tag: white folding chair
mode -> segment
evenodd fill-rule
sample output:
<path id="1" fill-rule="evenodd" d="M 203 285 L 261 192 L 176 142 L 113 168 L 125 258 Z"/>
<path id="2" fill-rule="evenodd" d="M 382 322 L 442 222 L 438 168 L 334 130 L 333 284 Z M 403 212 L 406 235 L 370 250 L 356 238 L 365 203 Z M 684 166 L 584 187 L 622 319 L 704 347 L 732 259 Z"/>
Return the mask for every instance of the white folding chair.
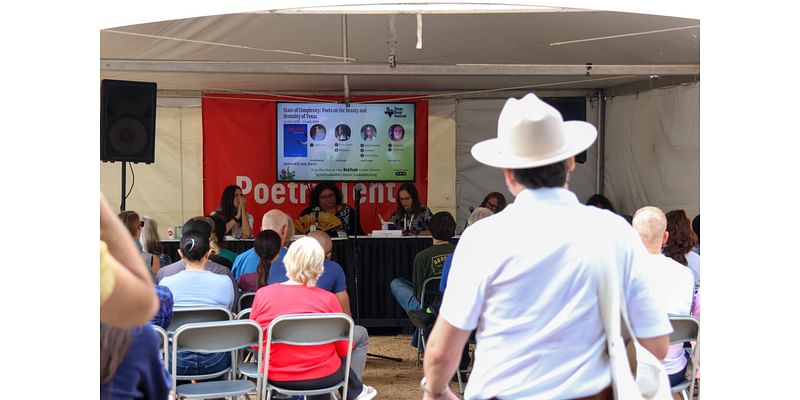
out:
<path id="1" fill-rule="evenodd" d="M 247 379 L 239 380 L 234 379 L 191 383 L 177 385 L 177 380 L 204 379 L 216 376 L 220 376 L 236 368 L 236 350 L 257 346 L 258 350 L 256 369 L 260 368 L 260 362 L 262 355 L 263 332 L 259 324 L 250 320 L 237 320 L 235 321 L 221 321 L 184 324 L 175 331 L 173 338 L 171 373 L 177 398 L 206 398 L 237 397 L 252 392 L 260 396 L 261 381 L 258 376 L 256 384 Z M 218 373 L 201 376 L 181 376 L 177 374 L 177 354 L 182 351 L 189 351 L 206 354 L 210 353 L 231 352 L 231 367 Z"/>
<path id="2" fill-rule="evenodd" d="M 354 322 L 349 315 L 342 313 L 311 313 L 309 314 L 289 314 L 275 318 L 268 327 L 267 332 L 264 366 L 264 374 L 262 396 L 266 395 L 267 400 L 271 399 L 272 391 L 291 396 L 305 396 L 329 393 L 333 397 L 336 390 L 342 386 L 343 397 L 347 396 L 348 383 L 353 342 Z M 273 344 L 285 344 L 295 346 L 309 346 L 333 343 L 341 340 L 347 340 L 347 353 L 344 367 L 344 376 L 343 381 L 328 387 L 303 390 L 298 390 L 281 387 L 269 381 L 269 367 L 270 349 Z"/>
<path id="3" fill-rule="evenodd" d="M 689 367 L 689 377 L 682 382 L 670 388 L 672 392 L 679 392 L 686 398 L 688 388 L 688 399 L 692 399 L 694 394 L 695 382 L 695 376 L 698 365 L 695 354 L 696 350 L 699 345 L 699 320 L 692 316 L 686 315 L 670 315 L 669 320 L 672 325 L 673 331 L 670 335 L 670 344 L 682 344 L 686 342 L 693 342 L 689 349 L 689 353 L 691 360 L 691 364 Z"/>

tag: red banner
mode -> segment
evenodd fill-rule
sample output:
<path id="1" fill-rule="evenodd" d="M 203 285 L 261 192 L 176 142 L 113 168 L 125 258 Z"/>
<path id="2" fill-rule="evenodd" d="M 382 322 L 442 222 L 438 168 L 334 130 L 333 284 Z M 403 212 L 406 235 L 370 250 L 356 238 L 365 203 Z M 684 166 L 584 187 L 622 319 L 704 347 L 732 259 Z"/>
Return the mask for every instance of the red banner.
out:
<path id="1" fill-rule="evenodd" d="M 308 206 L 314 182 L 277 182 L 276 161 L 276 102 L 292 101 L 284 97 L 265 95 L 204 93 L 202 99 L 203 143 L 203 214 L 208 215 L 218 208 L 223 188 L 234 183 L 240 186 L 247 201 L 247 210 L 254 218 L 254 232 L 260 232 L 261 216 L 270 209 L 280 209 L 296 219 L 301 211 Z M 401 183 L 391 182 L 359 183 L 355 182 L 336 182 L 343 194 L 345 203 L 355 208 L 354 198 L 356 185 L 361 186 L 360 213 L 361 226 L 366 233 L 380 228 L 379 213 L 386 220 L 397 206 L 396 191 Z M 428 132 L 428 100 L 415 100 L 415 186 L 419 192 L 421 204 L 427 204 Z M 351 102 L 382 100 L 391 101 L 397 98 L 382 96 L 351 97 Z M 304 97 L 302 101 L 343 101 L 342 97 Z"/>

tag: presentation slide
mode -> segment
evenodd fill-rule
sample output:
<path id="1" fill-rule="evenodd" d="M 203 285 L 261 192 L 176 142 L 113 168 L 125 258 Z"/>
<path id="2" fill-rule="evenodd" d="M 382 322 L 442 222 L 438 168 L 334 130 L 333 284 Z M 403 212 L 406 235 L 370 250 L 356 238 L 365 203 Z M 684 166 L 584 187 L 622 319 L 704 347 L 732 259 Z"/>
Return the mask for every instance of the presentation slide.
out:
<path id="1" fill-rule="evenodd" d="M 381 103 L 359 104 L 327 103 L 292 103 L 278 102 L 277 106 L 277 181 L 415 181 L 415 108 L 413 103 Z"/>

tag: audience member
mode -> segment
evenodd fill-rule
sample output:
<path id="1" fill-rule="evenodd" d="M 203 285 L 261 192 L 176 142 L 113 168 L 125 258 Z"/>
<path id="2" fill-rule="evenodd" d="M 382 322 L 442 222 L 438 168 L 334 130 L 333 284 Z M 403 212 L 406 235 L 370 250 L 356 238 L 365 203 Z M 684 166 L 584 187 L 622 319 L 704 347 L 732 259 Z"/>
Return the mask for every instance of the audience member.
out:
<path id="1" fill-rule="evenodd" d="M 344 270 L 337 262 L 332 260 L 332 240 L 327 234 L 321 231 L 308 233 L 308 237 L 312 237 L 322 246 L 325 256 L 323 263 L 323 272 L 316 283 L 316 287 L 323 289 L 332 293 L 336 296 L 344 313 L 352 315 Z M 362 325 L 354 325 L 354 348 L 352 352 L 351 365 L 358 378 L 362 378 L 366 360 L 369 342 L 368 332 Z M 275 261 L 269 272 L 268 285 L 285 282 L 288 278 L 284 261 Z"/>
<path id="2" fill-rule="evenodd" d="M 530 93 L 522 99 L 509 99 L 500 113 L 497 138 L 474 144 L 472 156 L 483 164 L 502 169 L 506 185 L 516 199 L 504 211 L 472 226 L 464 232 L 455 251 L 448 284 L 438 318 L 428 341 L 424 361 L 425 383 L 423 399 L 457 399 L 448 386 L 472 330 L 476 329 L 475 361 L 466 389 L 465 398 L 612 398 L 606 341 L 597 292 L 598 268 L 617 268 L 625 280 L 621 288 L 633 331 L 640 343 L 659 359 L 666 356 L 671 328 L 666 314 L 659 306 L 639 265 L 639 260 L 647 255 L 640 239 L 626 222 L 617 215 L 582 205 L 568 187 L 568 177 L 575 167 L 574 156 L 589 147 L 596 139 L 596 129 L 588 123 L 580 121 L 563 122 L 560 112 Z"/>
<path id="3" fill-rule="evenodd" d="M 614 213 L 617 213 L 613 205 L 609 199 L 605 196 L 599 193 L 596 193 L 587 200 L 586 205 L 608 210 Z"/>
<path id="4" fill-rule="evenodd" d="M 398 188 L 396 197 L 397 201 L 397 207 L 390 217 L 390 221 L 397 227 L 402 227 L 403 235 L 428 235 L 431 233 L 428 228 L 432 215 L 431 210 L 421 204 L 416 187 L 411 183 L 405 183 Z"/>
<path id="5" fill-rule="evenodd" d="M 700 255 L 700 214 L 699 214 L 695 216 L 695 217 L 692 221 L 692 229 L 696 235 L 697 238 L 697 242 L 693 249 L 693 251 Z"/>
<path id="6" fill-rule="evenodd" d="M 449 212 L 443 211 L 435 214 L 430 221 L 430 228 L 433 238 L 433 245 L 421 251 L 415 256 L 413 269 L 412 282 L 403 277 L 397 277 L 390 282 L 390 290 L 398 303 L 407 313 L 419 310 L 427 310 L 433 304 L 439 304 L 440 296 L 439 290 L 423 287 L 425 280 L 431 277 L 441 276 L 445 259 L 454 251 L 455 247 L 449 240 L 455 235 L 455 221 Z M 412 346 L 417 346 L 417 335 L 412 335 Z M 425 289 L 425 305 L 421 301 L 423 291 Z"/>
<path id="7" fill-rule="evenodd" d="M 136 399 L 163 400 L 169 398 L 171 387 L 171 377 L 163 363 L 160 348 L 160 339 L 157 334 L 149 324 L 134 328 L 123 328 L 110 326 L 100 322 L 100 398 L 104 400 L 119 399 Z"/>
<path id="8" fill-rule="evenodd" d="M 691 223 L 684 210 L 678 209 L 666 213 L 667 223 L 667 230 L 669 233 L 669 238 L 663 249 L 663 253 L 667 256 L 687 267 L 691 270 L 694 276 L 694 284 L 697 289 L 700 285 L 700 256 L 692 250 L 698 240 L 691 227 Z"/>
<path id="9" fill-rule="evenodd" d="M 284 259 L 288 281 L 263 287 L 257 291 L 253 304 L 250 318 L 256 321 L 266 330 L 273 319 L 286 314 L 313 313 L 339 313 L 343 312 L 340 304 L 335 295 L 315 285 L 323 272 L 324 249 L 314 238 L 304 237 L 294 242 L 290 247 Z M 344 376 L 343 365 L 348 350 L 342 341 L 336 343 L 312 346 L 273 345 L 270 350 L 268 379 L 284 387 L 299 389 L 326 387 L 342 380 Z M 351 367 L 345 399 L 365 400 L 374 398 L 378 393 L 375 389 L 362 383 Z M 307 397 L 311 399 L 329 399 L 329 394 L 319 396 Z"/>
<path id="10" fill-rule="evenodd" d="M 209 243 L 209 237 L 206 233 L 199 230 L 192 230 L 182 234 L 178 253 L 185 262 L 185 269 L 173 275 L 163 278 L 160 284 L 169 288 L 173 295 L 175 308 L 188 307 L 218 306 L 233 310 L 235 303 L 235 288 L 226 277 L 207 270 L 206 266 L 211 251 Z M 230 352 L 214 353 L 207 354 L 192 352 L 179 352 L 177 359 L 177 375 L 196 375 L 211 374 L 229 367 L 231 362 Z"/>
<path id="11" fill-rule="evenodd" d="M 157 325 L 166 330 L 172 321 L 173 314 L 174 298 L 169 288 L 162 285 L 155 285 L 155 289 L 159 299 L 159 309 L 158 311 L 150 322 L 153 325 Z"/>
<path id="12" fill-rule="evenodd" d="M 223 217 L 218 214 L 212 214 L 211 218 L 213 222 L 213 241 L 215 245 L 211 245 L 218 256 L 227 260 L 227 264 L 223 264 L 230 268 L 238 254 L 228 249 L 226 244 L 225 231 L 225 223 Z"/>
<path id="13" fill-rule="evenodd" d="M 336 216 L 341 222 L 341 226 L 331 228 L 325 231 L 333 236 L 339 231 L 345 231 L 349 236 L 358 235 L 364 235 L 362 228 L 356 221 L 355 210 L 351 207 L 343 202 L 343 195 L 337 186 L 331 182 L 320 182 L 315 186 L 310 195 L 309 207 L 305 208 L 299 215 L 301 217 L 317 213 L 328 213 Z"/>
<path id="14" fill-rule="evenodd" d="M 182 237 L 193 231 L 199 231 L 209 244 L 209 250 L 212 233 L 212 228 L 209 222 L 210 218 L 200 216 L 191 218 L 184 223 L 182 230 Z M 234 305 L 238 300 L 239 294 L 237 288 L 236 281 L 230 269 L 209 259 L 205 264 L 205 270 L 209 271 L 215 274 L 226 276 L 229 279 L 231 286 L 234 290 Z M 156 283 L 163 284 L 162 280 L 167 277 L 172 276 L 186 269 L 186 261 L 182 258 L 168 266 L 161 268 L 156 276 Z"/>
<path id="15" fill-rule="evenodd" d="M 262 231 L 269 230 L 275 231 L 281 238 L 282 247 L 277 259 L 281 260 L 285 254 L 290 241 L 294 235 L 294 226 L 290 217 L 282 211 L 274 209 L 266 212 L 262 217 L 262 222 L 261 227 Z M 234 277 L 238 278 L 247 273 L 256 272 L 260 259 L 255 250 L 255 247 L 243 252 L 237 256 L 233 264 L 232 272 Z"/>
<path id="16" fill-rule="evenodd" d="M 242 293 L 252 292 L 256 292 L 258 288 L 266 286 L 268 282 L 269 273 L 272 263 L 277 260 L 281 249 L 281 238 L 274 230 L 264 230 L 257 235 L 253 247 L 259 259 L 256 272 L 246 273 L 241 275 L 238 280 L 238 286 Z"/>
<path id="17" fill-rule="evenodd" d="M 130 233 L 145 263 L 150 269 L 153 276 L 159 271 L 160 263 L 158 256 L 144 250 L 139 240 L 142 230 L 144 226 L 144 222 L 136 212 L 131 210 L 119 212 L 119 217 Z"/>
<path id="18" fill-rule="evenodd" d="M 139 326 L 147 323 L 157 311 L 159 306 L 158 299 L 155 293 L 151 276 L 139 252 L 131 239 L 130 234 L 111 208 L 101 192 L 100 199 L 100 321 L 112 326 L 127 327 Z"/>
<path id="19" fill-rule="evenodd" d="M 490 209 L 482 207 L 478 207 L 471 213 L 467 220 L 467 228 L 472 225 L 479 220 L 495 214 Z M 442 280 L 441 278 L 439 289 L 441 293 L 445 292 L 446 287 L 453 255 L 451 254 L 447 256 L 442 269 Z"/>
<path id="20" fill-rule="evenodd" d="M 494 213 L 499 213 L 506 207 L 507 203 L 505 196 L 499 192 L 492 192 L 487 194 L 481 203 L 479 208 L 485 208 Z"/>
<path id="21" fill-rule="evenodd" d="M 229 234 L 236 238 L 252 238 L 253 216 L 246 211 L 247 199 L 243 196 L 241 187 L 235 185 L 229 185 L 223 191 L 220 202 L 220 206 L 213 213 L 221 216 L 225 222 L 225 234 Z"/>
<path id="22" fill-rule="evenodd" d="M 662 210 L 655 207 L 643 207 L 636 211 L 633 217 L 633 227 L 638 233 L 649 254 L 644 260 L 645 274 L 649 277 L 652 292 L 661 306 L 668 314 L 677 315 L 688 315 L 691 309 L 694 292 L 694 280 L 690 271 L 679 263 L 661 253 L 662 245 L 668 241 L 667 220 Z M 688 353 L 684 349 L 682 344 L 669 345 L 668 355 L 662 360 L 672 387 L 685 380 Z M 674 393 L 673 397 L 677 400 L 681 398 L 679 393 Z"/>
<path id="23" fill-rule="evenodd" d="M 144 223 L 141 234 L 141 244 L 143 249 L 147 252 L 158 256 L 160 266 L 165 266 L 172 263 L 170 256 L 164 253 L 161 244 L 161 240 L 158 231 L 158 226 L 156 220 L 148 216 L 142 216 L 142 220 Z"/>

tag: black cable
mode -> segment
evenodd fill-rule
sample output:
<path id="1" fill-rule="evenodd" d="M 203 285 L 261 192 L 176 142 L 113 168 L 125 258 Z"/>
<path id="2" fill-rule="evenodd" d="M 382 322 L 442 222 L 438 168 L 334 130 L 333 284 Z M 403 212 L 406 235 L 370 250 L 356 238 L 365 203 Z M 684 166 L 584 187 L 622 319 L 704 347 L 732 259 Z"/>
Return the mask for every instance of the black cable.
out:
<path id="1" fill-rule="evenodd" d="M 132 191 L 133 188 L 135 184 L 135 175 L 134 171 L 132 167 L 132 163 L 129 162 L 128 165 L 130 169 L 132 178 L 131 186 L 130 189 L 125 196 L 125 199 L 127 199 Z"/>

